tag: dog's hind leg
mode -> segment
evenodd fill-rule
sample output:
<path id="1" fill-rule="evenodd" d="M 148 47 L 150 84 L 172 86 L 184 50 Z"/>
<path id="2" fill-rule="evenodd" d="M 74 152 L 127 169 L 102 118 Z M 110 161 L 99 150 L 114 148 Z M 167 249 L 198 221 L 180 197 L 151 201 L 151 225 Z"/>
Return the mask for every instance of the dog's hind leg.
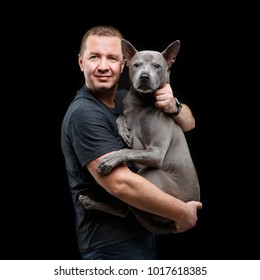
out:
<path id="1" fill-rule="evenodd" d="M 79 194 L 79 200 L 84 207 L 88 210 L 98 210 L 104 212 L 109 213 L 113 215 L 122 217 L 126 217 L 129 211 L 129 209 L 127 205 L 124 207 L 122 205 L 118 205 L 111 203 L 107 203 L 95 201 L 88 197 L 89 196 Z"/>

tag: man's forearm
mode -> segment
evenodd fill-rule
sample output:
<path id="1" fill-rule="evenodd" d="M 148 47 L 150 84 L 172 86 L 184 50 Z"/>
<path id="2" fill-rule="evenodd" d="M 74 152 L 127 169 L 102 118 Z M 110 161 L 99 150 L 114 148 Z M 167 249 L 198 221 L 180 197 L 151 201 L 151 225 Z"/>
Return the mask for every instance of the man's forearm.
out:
<path id="1" fill-rule="evenodd" d="M 176 116 L 171 116 L 171 114 L 169 114 L 174 120 L 182 129 L 185 132 L 192 130 L 195 126 L 195 119 L 190 109 L 186 104 L 182 104 L 182 107 L 179 114 Z"/>

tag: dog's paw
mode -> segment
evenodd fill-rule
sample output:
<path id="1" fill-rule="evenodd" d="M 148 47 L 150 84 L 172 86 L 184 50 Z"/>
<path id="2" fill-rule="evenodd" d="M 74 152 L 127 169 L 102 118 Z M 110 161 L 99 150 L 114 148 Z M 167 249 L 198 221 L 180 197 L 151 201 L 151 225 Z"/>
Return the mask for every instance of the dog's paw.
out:
<path id="1" fill-rule="evenodd" d="M 95 202 L 87 196 L 83 195 L 80 194 L 79 196 L 79 200 L 84 207 L 88 210 L 95 209 Z"/>
<path id="2" fill-rule="evenodd" d="M 129 134 L 125 134 L 124 139 L 125 142 L 129 148 L 132 148 L 133 142 L 133 138 L 131 133 L 127 133 Z"/>
<path id="3" fill-rule="evenodd" d="M 99 174 L 105 175 L 111 172 L 112 169 L 119 164 L 124 161 L 125 158 L 122 155 L 122 150 L 118 150 L 120 151 L 116 151 L 102 158 L 98 163 L 97 170 Z"/>
<path id="4" fill-rule="evenodd" d="M 107 157 L 102 158 L 98 163 L 97 170 L 97 172 L 103 175 L 107 175 L 106 174 L 110 173 L 113 167 L 112 165 L 108 164 L 108 162 L 106 161 L 108 161 Z"/>

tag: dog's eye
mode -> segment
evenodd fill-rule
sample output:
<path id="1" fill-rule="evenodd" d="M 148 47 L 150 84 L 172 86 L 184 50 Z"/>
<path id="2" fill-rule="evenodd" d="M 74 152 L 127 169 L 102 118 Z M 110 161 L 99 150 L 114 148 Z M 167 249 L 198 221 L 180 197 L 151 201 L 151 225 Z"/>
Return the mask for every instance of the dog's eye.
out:
<path id="1" fill-rule="evenodd" d="M 133 69 L 134 67 L 135 69 L 139 67 L 140 64 L 138 63 L 134 63 L 133 65 Z"/>
<path id="2" fill-rule="evenodd" d="M 156 64 L 153 66 L 157 69 L 160 69 L 161 67 L 161 65 L 160 64 Z"/>

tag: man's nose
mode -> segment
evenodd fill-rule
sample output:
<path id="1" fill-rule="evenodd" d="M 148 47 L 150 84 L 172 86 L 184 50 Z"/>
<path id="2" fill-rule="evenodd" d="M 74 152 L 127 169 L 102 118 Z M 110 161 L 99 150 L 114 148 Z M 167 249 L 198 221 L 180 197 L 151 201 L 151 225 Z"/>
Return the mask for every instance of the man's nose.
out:
<path id="1" fill-rule="evenodd" d="M 98 64 L 98 69 L 102 70 L 106 70 L 108 67 L 108 63 L 107 59 L 103 58 L 105 59 L 101 59 L 99 65 Z"/>

